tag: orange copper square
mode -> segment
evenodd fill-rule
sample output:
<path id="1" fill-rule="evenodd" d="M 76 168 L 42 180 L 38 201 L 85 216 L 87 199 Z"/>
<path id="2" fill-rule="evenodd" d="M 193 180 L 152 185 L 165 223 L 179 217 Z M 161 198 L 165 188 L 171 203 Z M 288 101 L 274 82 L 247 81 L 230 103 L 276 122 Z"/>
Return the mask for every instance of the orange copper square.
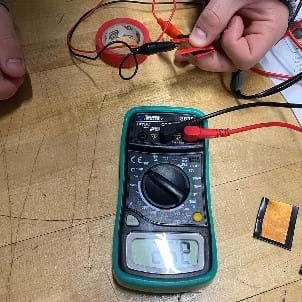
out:
<path id="1" fill-rule="evenodd" d="M 281 243 L 285 245 L 286 238 L 287 236 L 292 209 L 292 205 L 287 204 L 282 202 L 273 201 L 269 200 L 265 213 L 264 219 L 263 220 L 261 236 Z"/>

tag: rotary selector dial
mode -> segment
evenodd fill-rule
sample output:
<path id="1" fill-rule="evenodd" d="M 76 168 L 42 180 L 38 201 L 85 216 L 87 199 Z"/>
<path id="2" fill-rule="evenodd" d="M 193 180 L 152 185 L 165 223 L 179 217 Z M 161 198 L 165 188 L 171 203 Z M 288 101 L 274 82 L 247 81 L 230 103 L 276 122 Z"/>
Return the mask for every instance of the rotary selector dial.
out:
<path id="1" fill-rule="evenodd" d="M 189 180 L 187 176 L 183 170 L 179 167 L 175 165 L 166 163 L 162 163 L 153 166 L 146 171 L 143 177 L 142 182 L 142 192 L 147 201 L 152 205 L 158 208 L 165 209 L 170 209 L 174 208 L 178 206 L 184 202 L 188 196 L 190 189 L 190 185 Z"/>

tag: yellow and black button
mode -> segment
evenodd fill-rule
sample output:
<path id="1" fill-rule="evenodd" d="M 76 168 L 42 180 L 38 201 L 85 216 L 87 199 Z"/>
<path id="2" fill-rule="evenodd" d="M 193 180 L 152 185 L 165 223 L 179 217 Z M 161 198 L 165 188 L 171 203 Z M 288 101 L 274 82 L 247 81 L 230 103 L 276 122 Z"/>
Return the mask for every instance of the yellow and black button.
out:
<path id="1" fill-rule="evenodd" d="M 203 216 L 201 212 L 197 211 L 195 212 L 194 212 L 192 216 L 193 220 L 193 221 L 197 222 L 201 222 L 203 220 Z"/>

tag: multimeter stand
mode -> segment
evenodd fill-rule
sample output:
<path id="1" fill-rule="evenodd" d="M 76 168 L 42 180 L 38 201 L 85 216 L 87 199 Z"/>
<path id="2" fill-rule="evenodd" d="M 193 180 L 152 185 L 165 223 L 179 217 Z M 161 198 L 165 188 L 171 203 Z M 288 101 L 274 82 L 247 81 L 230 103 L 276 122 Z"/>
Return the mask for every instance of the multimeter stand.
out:
<path id="1" fill-rule="evenodd" d="M 149 292 L 164 293 L 183 292 L 191 290 L 206 284 L 214 278 L 217 270 L 217 264 L 216 245 L 211 208 L 209 176 L 208 142 L 204 140 L 192 143 L 183 142 L 181 135 L 176 135 L 172 142 L 162 143 L 159 138 L 159 130 L 167 124 L 182 122 L 186 120 L 202 116 L 202 112 L 190 108 L 160 107 L 152 106 L 133 108 L 125 116 L 121 143 L 120 158 L 119 192 L 113 243 L 113 275 L 118 283 L 128 288 Z"/>

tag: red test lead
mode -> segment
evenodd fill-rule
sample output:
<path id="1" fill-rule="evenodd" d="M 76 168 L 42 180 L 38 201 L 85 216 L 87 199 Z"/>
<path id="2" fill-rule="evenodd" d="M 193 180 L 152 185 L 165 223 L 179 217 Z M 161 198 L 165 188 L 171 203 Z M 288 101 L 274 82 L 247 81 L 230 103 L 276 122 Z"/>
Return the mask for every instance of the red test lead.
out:
<path id="1" fill-rule="evenodd" d="M 159 19 L 158 17 L 157 22 L 160 26 L 163 31 L 165 30 L 165 33 L 170 37 L 174 39 L 176 39 L 182 37 L 184 37 L 183 36 L 182 32 L 171 23 L 160 18 Z"/>
<path id="2" fill-rule="evenodd" d="M 197 126 L 185 126 L 183 133 L 183 137 L 184 141 L 189 142 L 193 142 L 198 140 L 230 136 L 230 135 L 243 132 L 257 129 L 261 128 L 274 127 L 278 127 L 287 128 L 302 133 L 302 127 L 287 123 L 283 122 L 269 122 L 265 123 L 261 123 L 255 124 L 233 129 L 212 129 L 204 128 Z"/>

